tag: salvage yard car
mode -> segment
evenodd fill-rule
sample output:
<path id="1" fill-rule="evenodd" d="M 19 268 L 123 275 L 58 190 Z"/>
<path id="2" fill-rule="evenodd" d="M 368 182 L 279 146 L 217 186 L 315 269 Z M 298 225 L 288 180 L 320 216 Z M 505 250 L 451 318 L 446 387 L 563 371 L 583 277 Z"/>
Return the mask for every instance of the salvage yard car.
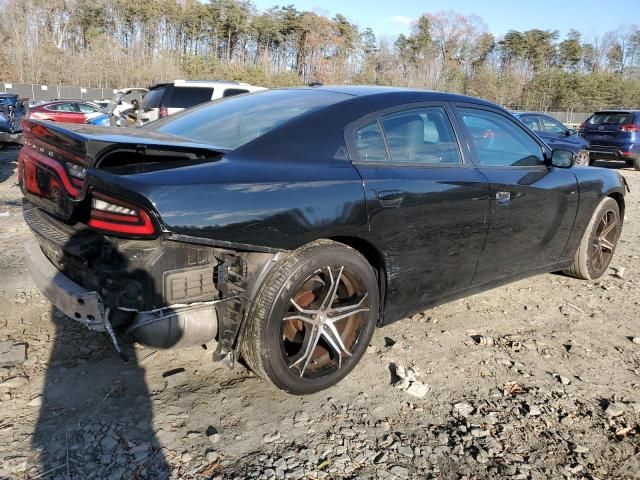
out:
<path id="1" fill-rule="evenodd" d="M 26 122 L 25 145 L 19 156 L 19 180 L 24 196 L 24 217 L 36 239 L 26 244 L 28 264 L 35 283 L 60 311 L 93 329 L 107 331 L 118 349 L 117 331 L 125 330 L 143 344 L 167 348 L 217 341 L 216 359 L 241 358 L 260 376 L 290 393 L 305 394 L 328 388 L 346 376 L 365 353 L 374 329 L 429 307 L 539 273 L 561 271 L 582 279 L 597 279 L 605 273 L 615 250 L 624 217 L 625 181 L 616 171 L 575 166 L 572 151 L 552 150 L 506 110 L 480 99 L 444 93 L 390 88 L 349 86 L 270 90 L 208 103 L 136 129 L 60 125 L 35 121 Z"/>

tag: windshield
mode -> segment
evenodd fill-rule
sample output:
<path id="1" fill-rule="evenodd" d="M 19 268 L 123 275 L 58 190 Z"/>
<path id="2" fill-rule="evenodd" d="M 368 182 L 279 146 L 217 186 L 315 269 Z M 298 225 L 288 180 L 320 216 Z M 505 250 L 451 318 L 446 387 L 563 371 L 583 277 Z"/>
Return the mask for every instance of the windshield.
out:
<path id="1" fill-rule="evenodd" d="M 245 95 L 231 97 L 206 104 L 160 120 L 142 128 L 175 135 L 191 140 L 214 145 L 226 149 L 233 150 L 265 134 L 277 126 L 312 110 L 336 103 L 348 97 L 344 94 L 310 89 L 284 89 L 266 91 Z"/>

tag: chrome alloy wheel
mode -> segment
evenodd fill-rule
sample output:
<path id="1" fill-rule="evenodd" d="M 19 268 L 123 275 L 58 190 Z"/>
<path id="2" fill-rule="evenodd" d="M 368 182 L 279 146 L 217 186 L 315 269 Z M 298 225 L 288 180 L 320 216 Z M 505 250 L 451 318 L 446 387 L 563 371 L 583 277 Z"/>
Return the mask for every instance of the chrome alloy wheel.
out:
<path id="1" fill-rule="evenodd" d="M 296 369 L 300 377 L 317 378 L 341 368 L 344 360 L 352 355 L 351 351 L 358 341 L 365 323 L 365 315 L 369 310 L 368 295 L 357 281 L 355 277 L 346 272 L 344 266 L 328 266 L 316 271 L 304 281 L 296 293 L 290 300 L 290 308 L 282 319 L 281 340 L 281 348 L 290 369 Z"/>

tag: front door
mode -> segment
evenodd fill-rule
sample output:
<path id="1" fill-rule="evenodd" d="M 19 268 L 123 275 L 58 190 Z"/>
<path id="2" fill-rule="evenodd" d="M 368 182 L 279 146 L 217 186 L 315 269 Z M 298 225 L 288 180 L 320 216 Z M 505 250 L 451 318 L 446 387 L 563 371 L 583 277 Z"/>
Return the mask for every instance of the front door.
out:
<path id="1" fill-rule="evenodd" d="M 465 162 L 450 119 L 450 113 L 444 105 L 429 104 L 365 118 L 347 131 L 347 136 L 351 135 L 354 164 L 363 179 L 372 239 L 379 251 L 385 252 L 388 283 L 386 310 L 387 319 L 396 319 L 418 310 L 445 295 L 470 286 L 486 235 L 489 210 L 488 182 L 472 164 Z"/>
<path id="2" fill-rule="evenodd" d="M 455 109 L 460 122 L 463 126 L 477 166 L 490 184 L 491 209 L 490 224 L 486 244 L 478 264 L 474 284 L 481 284 L 543 268 L 561 261 L 563 252 L 573 226 L 579 199 L 577 180 L 572 170 L 553 167 L 546 163 L 544 147 L 532 134 L 523 128 L 508 115 L 500 111 L 477 106 L 457 105 Z"/>

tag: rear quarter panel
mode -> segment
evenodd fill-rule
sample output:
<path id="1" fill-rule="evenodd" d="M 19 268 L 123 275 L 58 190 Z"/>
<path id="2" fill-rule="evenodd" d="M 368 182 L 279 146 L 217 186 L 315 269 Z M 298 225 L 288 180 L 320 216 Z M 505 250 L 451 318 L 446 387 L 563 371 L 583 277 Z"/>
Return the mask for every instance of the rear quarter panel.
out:
<path id="1" fill-rule="evenodd" d="M 594 167 L 573 167 L 578 181 L 580 196 L 580 200 L 572 233 L 567 243 L 564 254 L 568 258 L 572 258 L 576 251 L 583 236 L 587 226 L 592 217 L 597 206 L 604 197 L 611 196 L 622 202 L 623 210 L 620 215 L 624 216 L 624 196 L 626 192 L 624 181 L 622 177 L 617 171 Z"/>

